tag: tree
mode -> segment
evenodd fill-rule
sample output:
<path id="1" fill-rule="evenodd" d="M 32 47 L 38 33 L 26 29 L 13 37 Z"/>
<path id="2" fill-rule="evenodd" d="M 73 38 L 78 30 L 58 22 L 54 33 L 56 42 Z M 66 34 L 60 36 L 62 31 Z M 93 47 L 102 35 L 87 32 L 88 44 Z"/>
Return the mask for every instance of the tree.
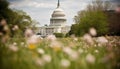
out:
<path id="1" fill-rule="evenodd" d="M 19 28 L 19 32 L 20 30 L 22 35 L 24 31 L 27 27 L 31 27 L 32 23 L 32 21 L 31 17 L 24 12 L 25 11 L 20 10 L 10 9 L 9 6 L 9 2 L 8 4 L 7 0 L 0 0 L 0 18 L 3 18 L 7 20 L 7 24 L 8 24 L 13 34 L 13 32 L 12 27 L 13 29 L 14 25 L 17 25 Z"/>
<path id="2" fill-rule="evenodd" d="M 103 11 L 107 8 L 107 5 L 103 5 L 106 3 L 101 2 L 103 1 L 97 0 L 93 2 L 91 3 L 93 4 L 89 4 L 86 9 L 87 10 L 84 10 L 80 12 L 79 11 L 77 16 L 75 16 L 74 20 L 76 24 L 76 27 L 73 27 L 72 25 L 71 29 L 70 33 L 71 31 L 73 35 L 74 34 L 78 36 L 84 35 L 84 34 L 88 32 L 91 27 L 94 27 L 97 31 L 98 35 L 102 35 L 107 34 L 108 30 L 108 29 L 107 25 L 108 27 L 107 18 Z"/>
<path id="3" fill-rule="evenodd" d="M 104 12 L 107 14 L 107 17 L 109 25 L 109 35 L 116 35 L 120 36 L 120 13 L 116 13 L 118 12 L 112 10 Z"/>

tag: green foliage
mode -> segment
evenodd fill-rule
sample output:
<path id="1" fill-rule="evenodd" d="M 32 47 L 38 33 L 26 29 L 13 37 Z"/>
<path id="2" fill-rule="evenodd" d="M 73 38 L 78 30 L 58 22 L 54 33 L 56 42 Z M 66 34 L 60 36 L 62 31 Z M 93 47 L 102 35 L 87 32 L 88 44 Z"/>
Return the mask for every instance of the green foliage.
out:
<path id="1" fill-rule="evenodd" d="M 68 33 L 73 34 L 74 34 L 78 36 L 80 36 L 84 35 L 84 34 L 89 32 L 89 29 L 93 27 L 94 28 L 97 30 L 97 34 L 99 35 L 103 35 L 107 34 L 108 30 L 108 28 L 107 17 L 103 11 L 104 9 L 103 3 L 101 1 L 97 0 L 97 1 L 89 5 L 88 5 L 87 9 L 80 12 L 79 11 L 77 17 L 76 15 L 74 19 L 76 24 L 75 24 L 71 27 L 71 31 Z"/>
<path id="2" fill-rule="evenodd" d="M 15 24 L 16 25 L 19 27 L 19 32 L 20 30 L 22 35 L 23 34 L 23 30 L 24 32 L 25 28 L 30 27 L 32 22 L 31 17 L 24 12 L 20 10 L 10 9 L 9 7 L 9 3 L 5 0 L 0 0 L 0 18 L 2 18 L 6 19 L 8 24 L 6 25 L 10 25 L 9 26 L 12 32 L 12 29 Z"/>
<path id="3" fill-rule="evenodd" d="M 64 37 L 64 34 L 62 33 L 54 33 L 55 36 L 59 38 Z"/>
<path id="4" fill-rule="evenodd" d="M 100 11 L 94 11 L 90 12 L 85 12 L 86 15 L 85 16 L 81 18 L 81 20 L 79 24 L 79 31 L 83 32 L 78 35 L 82 35 L 88 32 L 91 27 L 94 27 L 97 31 L 98 35 L 102 35 L 106 34 L 108 29 L 107 28 L 107 21 L 106 17 L 104 13 Z"/>

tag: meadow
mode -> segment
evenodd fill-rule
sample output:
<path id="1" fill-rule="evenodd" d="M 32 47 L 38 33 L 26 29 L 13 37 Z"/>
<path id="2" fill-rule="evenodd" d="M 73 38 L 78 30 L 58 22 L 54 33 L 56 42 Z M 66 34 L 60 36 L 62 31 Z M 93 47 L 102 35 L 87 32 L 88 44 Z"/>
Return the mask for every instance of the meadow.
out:
<path id="1" fill-rule="evenodd" d="M 29 38 L 10 38 L 7 42 L 3 43 L 0 43 L 0 67 L 1 67 L 0 69 L 119 69 L 120 67 L 120 37 L 116 36 L 106 36 L 96 37 L 92 37 L 88 34 L 87 34 L 82 37 L 76 37 L 74 36 L 66 38 L 57 38 L 53 35 L 49 35 L 49 36 L 45 38 L 41 38 L 35 35 Z"/>

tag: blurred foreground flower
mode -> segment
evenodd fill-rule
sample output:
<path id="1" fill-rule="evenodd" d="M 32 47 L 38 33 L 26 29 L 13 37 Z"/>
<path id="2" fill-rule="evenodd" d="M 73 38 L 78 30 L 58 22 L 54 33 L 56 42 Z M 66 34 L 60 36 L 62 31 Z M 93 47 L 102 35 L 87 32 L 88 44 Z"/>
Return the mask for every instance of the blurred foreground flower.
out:
<path id="1" fill-rule="evenodd" d="M 0 25 L 5 26 L 7 23 L 5 19 L 2 19 L 0 23 Z"/>
<path id="2" fill-rule="evenodd" d="M 31 44 L 31 42 L 28 47 L 30 50 L 36 49 L 36 45 L 35 44 Z"/>
<path id="3" fill-rule="evenodd" d="M 83 49 L 79 49 L 78 51 L 80 54 L 84 52 L 84 50 Z"/>
<path id="4" fill-rule="evenodd" d="M 86 59 L 87 62 L 93 64 L 94 64 L 96 59 L 93 55 L 89 54 L 87 54 Z"/>
<path id="5" fill-rule="evenodd" d="M 14 31 L 15 31 L 19 29 L 18 25 L 13 25 L 15 26 L 11 29 Z"/>
<path id="6" fill-rule="evenodd" d="M 55 35 L 49 35 L 45 38 L 47 39 L 51 41 L 57 40 L 56 39 Z"/>
<path id="7" fill-rule="evenodd" d="M 62 45 L 59 41 L 55 40 L 54 40 L 52 41 L 51 42 L 50 47 L 56 52 L 60 51 L 62 47 Z"/>
<path id="8" fill-rule="evenodd" d="M 36 44 L 41 40 L 38 36 L 34 35 L 30 36 L 32 37 L 27 38 L 27 43 L 29 44 L 33 43 L 31 44 Z"/>
<path id="9" fill-rule="evenodd" d="M 12 45 L 9 46 L 9 49 L 14 52 L 17 52 L 18 51 L 18 47 L 12 44 Z"/>
<path id="10" fill-rule="evenodd" d="M 39 66 L 44 66 L 44 64 L 45 64 L 43 60 L 39 58 L 38 57 L 35 61 L 35 63 Z"/>
<path id="11" fill-rule="evenodd" d="M 25 37 L 27 38 L 32 36 L 33 35 L 33 31 L 30 29 L 26 29 L 25 32 Z"/>
<path id="12" fill-rule="evenodd" d="M 105 44 L 109 42 L 108 41 L 105 37 L 98 37 L 97 40 L 97 42 L 101 44 Z"/>
<path id="13" fill-rule="evenodd" d="M 37 50 L 39 54 L 44 54 L 45 52 L 43 49 L 39 48 L 37 49 L 39 50 Z"/>
<path id="14" fill-rule="evenodd" d="M 71 60 L 74 61 L 78 59 L 79 57 L 79 56 L 78 52 L 74 51 L 70 54 L 72 55 L 69 55 Z"/>
<path id="15" fill-rule="evenodd" d="M 89 32 L 91 36 L 96 36 L 97 34 L 96 29 L 94 28 L 90 28 Z"/>
<path id="16" fill-rule="evenodd" d="M 61 66 L 66 68 L 70 66 L 71 65 L 70 61 L 66 59 L 62 59 L 61 62 Z"/>
<path id="17" fill-rule="evenodd" d="M 50 55 L 46 54 L 42 56 L 42 58 L 45 62 L 50 63 L 52 59 Z"/>
<path id="18" fill-rule="evenodd" d="M 83 38 L 87 43 L 92 45 L 93 44 L 94 44 L 92 37 L 88 34 L 85 34 L 83 37 Z"/>
<path id="19" fill-rule="evenodd" d="M 64 52 L 69 55 L 71 55 L 73 51 L 70 47 L 64 47 L 63 49 L 63 53 Z"/>

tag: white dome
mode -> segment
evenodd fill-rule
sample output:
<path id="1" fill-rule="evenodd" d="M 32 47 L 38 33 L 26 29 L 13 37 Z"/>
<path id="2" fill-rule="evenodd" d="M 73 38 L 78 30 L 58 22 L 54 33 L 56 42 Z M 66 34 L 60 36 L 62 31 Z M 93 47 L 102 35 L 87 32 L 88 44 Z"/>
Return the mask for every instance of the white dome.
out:
<path id="1" fill-rule="evenodd" d="M 53 13 L 52 16 L 53 17 L 64 17 L 65 15 L 64 11 L 60 8 L 56 8 Z"/>

